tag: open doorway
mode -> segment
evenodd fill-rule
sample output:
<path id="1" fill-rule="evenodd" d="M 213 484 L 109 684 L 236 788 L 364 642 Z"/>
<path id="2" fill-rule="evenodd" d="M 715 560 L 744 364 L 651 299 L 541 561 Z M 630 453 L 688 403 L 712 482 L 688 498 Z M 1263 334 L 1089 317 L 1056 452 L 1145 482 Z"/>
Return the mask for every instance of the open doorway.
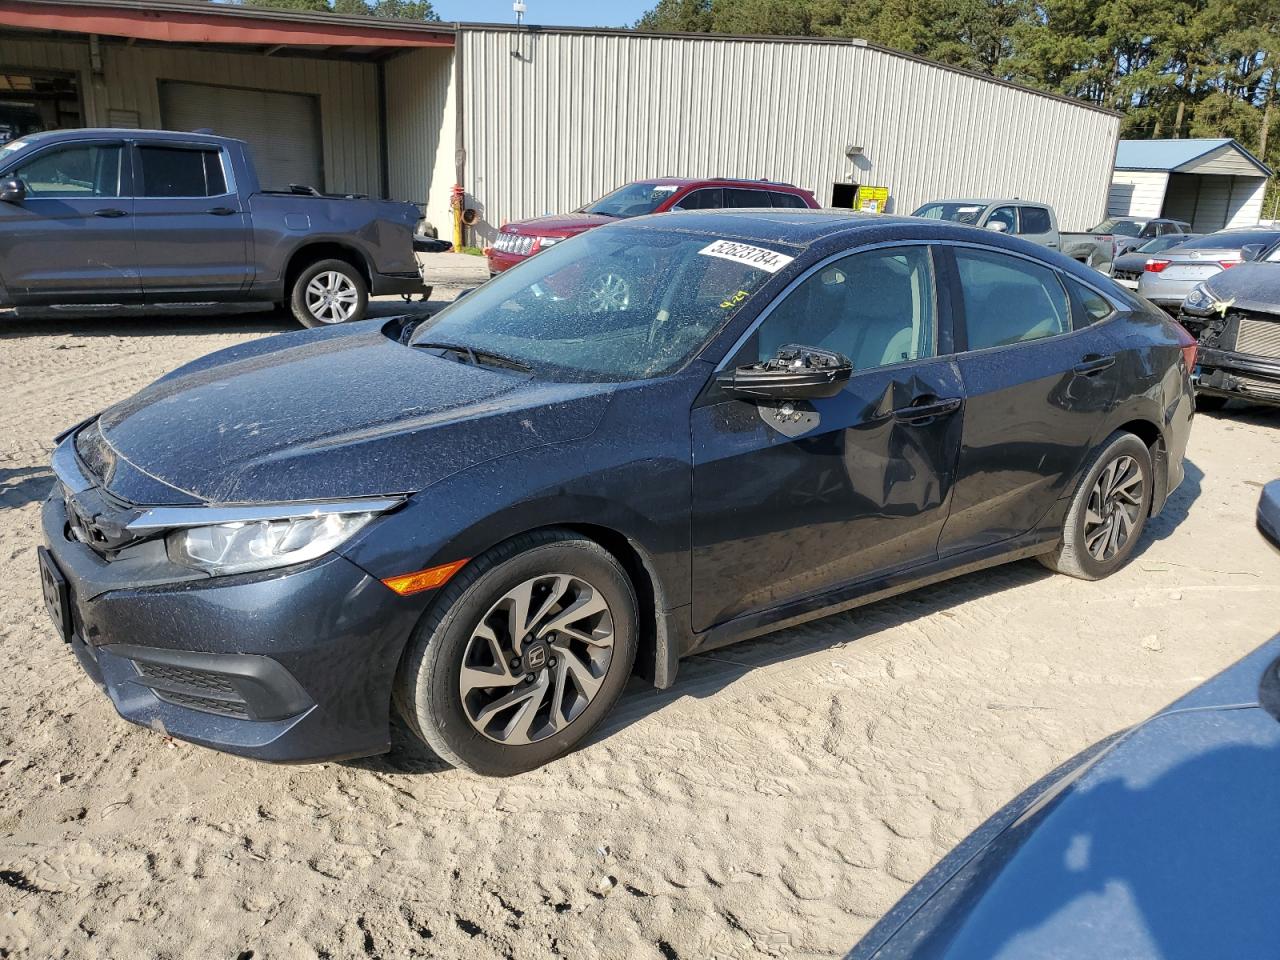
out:
<path id="1" fill-rule="evenodd" d="M 0 144 L 39 131 L 81 127 L 83 120 L 79 85 L 76 76 L 8 71 L 0 67 Z"/>
<path id="2" fill-rule="evenodd" d="M 836 208 L 854 209 L 858 188 L 858 184 L 837 182 L 832 184 L 831 207 Z"/>

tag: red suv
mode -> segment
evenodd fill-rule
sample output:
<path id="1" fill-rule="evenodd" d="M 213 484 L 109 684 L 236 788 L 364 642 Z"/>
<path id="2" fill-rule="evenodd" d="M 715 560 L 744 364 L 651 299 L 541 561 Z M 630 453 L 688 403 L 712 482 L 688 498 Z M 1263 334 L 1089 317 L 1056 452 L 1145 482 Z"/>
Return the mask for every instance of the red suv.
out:
<path id="1" fill-rule="evenodd" d="M 788 184 L 754 180 L 661 178 L 630 183 L 571 214 L 547 216 L 508 224 L 502 227 L 494 244 L 486 251 L 491 275 L 502 272 L 555 243 L 617 219 L 676 210 L 739 208 L 819 208 L 813 193 Z"/>

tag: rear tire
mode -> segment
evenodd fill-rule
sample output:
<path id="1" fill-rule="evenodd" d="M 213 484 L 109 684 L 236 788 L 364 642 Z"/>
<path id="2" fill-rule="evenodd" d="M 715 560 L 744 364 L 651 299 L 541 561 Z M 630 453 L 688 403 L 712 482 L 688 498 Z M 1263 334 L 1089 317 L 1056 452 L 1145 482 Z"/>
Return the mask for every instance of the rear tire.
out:
<path id="1" fill-rule="evenodd" d="M 630 677 L 638 642 L 637 602 L 631 582 L 615 558 L 596 543 L 568 531 L 543 531 L 516 537 L 468 563 L 445 588 L 412 637 L 396 679 L 395 703 L 408 724 L 437 755 L 451 764 L 488 776 L 509 776 L 539 767 L 571 751 L 588 737 L 614 706 Z M 523 631 L 511 628 L 521 622 L 527 624 Z"/>
<path id="2" fill-rule="evenodd" d="M 1087 466 L 1064 523 L 1062 542 L 1054 551 L 1039 558 L 1044 565 L 1057 572 L 1085 580 L 1099 580 L 1112 574 L 1127 562 L 1141 537 L 1150 511 L 1153 486 L 1153 473 L 1149 449 L 1141 439 L 1131 433 L 1117 433 L 1108 438 Z"/>
<path id="3" fill-rule="evenodd" d="M 295 319 L 305 327 L 312 328 L 362 320 L 366 317 L 368 302 L 368 287 L 361 273 L 348 261 L 336 259 L 325 259 L 310 265 L 302 270 L 294 281 L 290 295 L 290 309 Z"/>

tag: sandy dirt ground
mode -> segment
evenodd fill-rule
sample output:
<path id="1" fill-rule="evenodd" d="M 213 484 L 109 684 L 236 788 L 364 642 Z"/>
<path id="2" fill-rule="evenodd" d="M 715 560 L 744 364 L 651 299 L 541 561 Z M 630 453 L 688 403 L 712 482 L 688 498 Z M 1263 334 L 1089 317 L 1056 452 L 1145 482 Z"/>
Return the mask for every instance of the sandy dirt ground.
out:
<path id="1" fill-rule="evenodd" d="M 1253 529 L 1260 484 L 1280 475 L 1280 413 L 1242 410 L 1196 419 L 1185 482 L 1147 533 L 1136 561 L 1117 576 L 1096 585 L 1053 576 L 1033 561 L 1007 566 L 685 662 L 676 688 L 659 693 L 635 681 L 612 719 L 586 748 L 544 769 L 512 780 L 488 780 L 442 767 L 398 729 L 394 753 L 367 761 L 295 767 L 259 765 L 168 740 L 122 722 L 53 633 L 40 602 L 34 554 L 52 435 L 187 360 L 214 349 L 291 328 L 283 317 L 0 322 L 0 957 L 152 958 L 541 957 L 597 958 L 838 957 L 952 846 L 1019 791 L 1093 741 L 1145 717 L 1240 657 L 1280 629 L 1280 559 Z"/>

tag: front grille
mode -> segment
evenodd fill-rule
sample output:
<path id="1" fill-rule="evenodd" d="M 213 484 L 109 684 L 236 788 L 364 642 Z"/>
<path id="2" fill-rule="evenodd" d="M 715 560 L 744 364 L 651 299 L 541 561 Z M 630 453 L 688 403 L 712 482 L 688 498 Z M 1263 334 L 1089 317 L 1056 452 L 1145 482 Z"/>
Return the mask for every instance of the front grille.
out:
<path id="1" fill-rule="evenodd" d="M 1239 320 L 1235 349 L 1237 353 L 1248 354 L 1267 357 L 1280 358 L 1280 321 L 1256 319 L 1243 315 Z"/>
<path id="2" fill-rule="evenodd" d="M 165 664 L 135 661 L 134 665 L 139 674 L 139 682 L 148 687 L 162 700 L 178 705 L 213 713 L 244 718 L 249 718 L 247 704 L 232 682 L 226 676 L 206 671 Z"/>
<path id="3" fill-rule="evenodd" d="M 246 707 L 243 701 L 222 701 L 210 698 L 184 694 L 172 691 L 161 691 L 154 691 L 158 698 L 176 705 L 211 713 L 245 719 L 249 719 Z"/>
<path id="4" fill-rule="evenodd" d="M 532 251 L 536 237 L 504 232 L 500 232 L 494 244 L 494 248 L 500 252 L 522 256 L 529 255 Z"/>

